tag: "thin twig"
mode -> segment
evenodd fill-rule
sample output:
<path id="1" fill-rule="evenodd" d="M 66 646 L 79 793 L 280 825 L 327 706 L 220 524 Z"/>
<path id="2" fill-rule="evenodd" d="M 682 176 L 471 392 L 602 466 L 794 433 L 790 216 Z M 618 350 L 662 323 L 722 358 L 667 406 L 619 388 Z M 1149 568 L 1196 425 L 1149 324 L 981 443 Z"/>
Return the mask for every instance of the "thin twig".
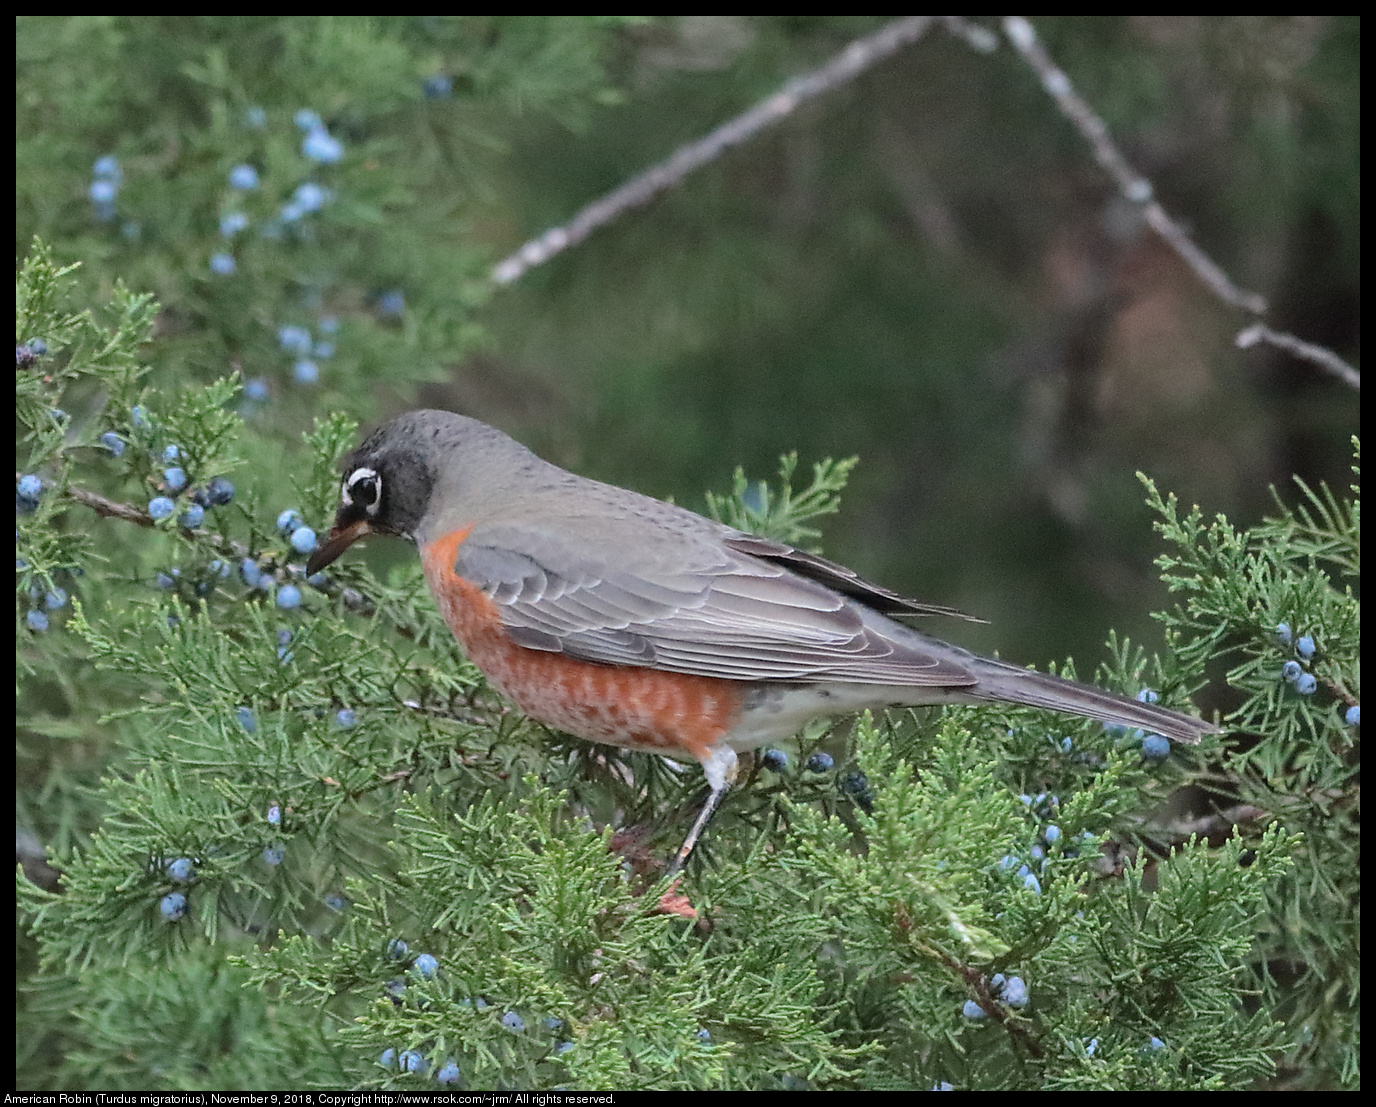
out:
<path id="1" fill-rule="evenodd" d="M 1343 359 L 1325 347 L 1309 343 L 1287 333 L 1278 332 L 1258 323 L 1243 330 L 1235 338 L 1236 346 L 1245 349 L 1264 342 L 1278 347 L 1319 366 L 1356 390 L 1360 390 L 1360 373 Z"/>
<path id="2" fill-rule="evenodd" d="M 151 528 L 155 526 L 154 520 L 145 512 L 129 504 L 111 500 L 101 495 L 77 486 L 68 486 L 65 491 L 70 498 L 104 517 L 120 519 L 141 526 Z M 332 582 L 317 590 L 328 595 L 338 594 L 347 609 L 357 614 L 372 615 L 376 605 L 372 599 L 355 589 L 346 587 L 335 588 Z M 214 543 L 218 551 L 227 550 L 240 559 L 252 557 L 252 552 L 248 546 L 220 535 L 206 533 L 199 536 Z M 282 564 L 267 570 L 265 575 L 284 578 L 304 578 L 306 574 L 302 565 Z"/>
<path id="3" fill-rule="evenodd" d="M 1182 228 L 1174 222 L 1155 199 L 1152 183 L 1136 172 L 1112 142 L 1106 124 L 1073 87 L 1066 73 L 1054 63 L 1030 22 L 1022 17 L 1006 17 L 1003 22 L 1005 34 L 1016 50 L 1037 74 L 1045 91 L 1052 96 L 1066 117 L 1089 143 L 1096 159 L 1115 181 L 1124 197 L 1142 206 L 1145 220 L 1186 262 L 1201 280 L 1224 301 L 1255 314 L 1262 314 L 1268 308 L 1265 299 L 1258 294 L 1238 288 L 1214 262 L 1196 246 Z"/>
<path id="4" fill-rule="evenodd" d="M 688 173 L 720 157 L 726 149 L 739 144 L 792 114 L 804 103 L 856 78 L 862 72 L 920 38 L 936 20 L 930 16 L 914 16 L 894 21 L 872 35 L 855 40 L 822 67 L 787 82 L 780 91 L 696 141 L 680 147 L 670 157 L 583 208 L 569 222 L 532 240 L 495 266 L 490 277 L 498 286 L 512 283 L 529 270 L 576 244 L 626 211 L 644 204 L 661 192 L 679 183 Z"/>
<path id="5" fill-rule="evenodd" d="M 1177 818 L 1152 828 L 1152 833 L 1158 833 L 1178 842 L 1187 842 L 1191 836 L 1216 839 L 1229 836 L 1237 826 L 1267 821 L 1273 814 L 1261 806 L 1243 803 L 1234 805 L 1219 811 Z"/>
<path id="6" fill-rule="evenodd" d="M 1054 63 L 1029 21 L 1022 17 L 1005 17 L 1003 27 L 1009 41 L 1038 76 L 1041 84 L 1092 148 L 1096 160 L 1116 182 L 1122 196 L 1141 206 L 1144 221 L 1181 257 L 1201 281 L 1223 301 L 1257 316 L 1265 313 L 1269 306 L 1262 295 L 1239 288 L 1166 211 L 1155 198 L 1152 183 L 1135 171 L 1111 140 L 1106 124 L 1073 87 L 1066 73 Z M 1264 340 L 1325 369 L 1353 388 L 1359 388 L 1360 374 L 1332 351 L 1259 325 L 1241 332 L 1236 345 L 1246 349 Z"/>
<path id="7" fill-rule="evenodd" d="M 149 528 L 154 527 L 154 520 L 146 513 L 130 505 L 113 501 L 82 488 L 70 486 L 65 491 L 75 501 L 93 509 L 101 516 L 121 519 Z"/>
<path id="8" fill-rule="evenodd" d="M 854 41 L 824 66 L 790 81 L 777 93 L 693 143 L 681 147 L 667 159 L 583 208 L 567 224 L 552 228 L 494 266 L 490 277 L 497 286 L 511 284 L 528 271 L 586 239 L 595 230 L 680 182 L 688 174 L 793 113 L 802 104 L 845 83 L 926 33 L 936 17 L 914 16 L 895 21 L 874 34 Z M 1143 219 L 1222 301 L 1256 315 L 1263 314 L 1269 305 L 1260 294 L 1239 288 L 1155 199 L 1152 183 L 1136 171 L 1112 142 L 1105 122 L 1075 90 L 1067 75 L 1051 58 L 1030 22 L 1022 17 L 1006 17 L 1003 24 L 1006 35 L 1062 111 L 1090 145 L 1097 161 L 1113 178 L 1123 196 L 1141 208 Z M 1266 341 L 1322 368 L 1356 389 L 1361 375 L 1331 350 L 1262 327 L 1243 330 L 1236 342 L 1243 349 Z M 981 53 L 991 53 L 997 42 L 984 27 L 950 15 L 941 19 L 947 30 Z"/>

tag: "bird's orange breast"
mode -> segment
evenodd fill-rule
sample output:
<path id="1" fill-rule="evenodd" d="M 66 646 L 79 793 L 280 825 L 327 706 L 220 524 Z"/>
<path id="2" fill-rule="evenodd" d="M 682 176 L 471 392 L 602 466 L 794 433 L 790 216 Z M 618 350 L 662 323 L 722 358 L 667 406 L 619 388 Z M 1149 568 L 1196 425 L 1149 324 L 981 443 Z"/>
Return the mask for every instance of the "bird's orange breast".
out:
<path id="1" fill-rule="evenodd" d="M 584 739 L 668 755 L 691 756 L 701 761 L 738 720 L 745 692 L 742 682 L 637 667 L 601 665 L 553 652 L 529 649 L 515 644 L 505 630 L 500 608 L 485 592 L 453 571 L 458 551 L 472 527 L 451 532 L 421 548 L 425 576 L 442 615 L 470 659 L 504 695 L 530 717 Z"/>

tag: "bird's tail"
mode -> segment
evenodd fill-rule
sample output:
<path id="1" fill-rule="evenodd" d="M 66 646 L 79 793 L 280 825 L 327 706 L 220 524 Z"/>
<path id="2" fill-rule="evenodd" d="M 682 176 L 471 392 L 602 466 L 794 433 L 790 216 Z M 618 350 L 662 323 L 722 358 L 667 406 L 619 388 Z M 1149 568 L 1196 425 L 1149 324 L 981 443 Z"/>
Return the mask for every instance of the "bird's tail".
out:
<path id="1" fill-rule="evenodd" d="M 965 663 L 978 678 L 976 685 L 961 690 L 975 700 L 1008 701 L 1028 706 L 1070 713 L 1106 723 L 1141 729 L 1187 744 L 1197 744 L 1203 734 L 1216 732 L 1218 728 L 1204 720 L 1069 680 L 1018 667 L 1001 661 L 976 656 Z"/>

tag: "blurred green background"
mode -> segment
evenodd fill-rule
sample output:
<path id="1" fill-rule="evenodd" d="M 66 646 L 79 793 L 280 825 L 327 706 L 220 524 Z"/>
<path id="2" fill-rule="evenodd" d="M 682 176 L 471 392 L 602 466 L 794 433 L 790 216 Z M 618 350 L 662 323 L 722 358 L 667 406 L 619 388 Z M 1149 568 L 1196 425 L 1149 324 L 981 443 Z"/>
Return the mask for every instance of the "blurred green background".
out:
<path id="1" fill-rule="evenodd" d="M 1296 473 L 1345 488 L 1357 394 L 1285 354 L 1232 345 L 1248 318 L 1218 302 L 1117 196 L 1083 143 L 1008 44 L 983 55 L 940 28 L 489 298 L 485 266 L 881 26 L 876 18 L 714 17 L 617 21 L 566 17 L 349 20 L 25 17 L 18 22 L 17 257 L 37 232 L 54 243 L 59 259 L 83 259 L 93 290 L 120 276 L 165 304 L 157 383 L 193 383 L 235 368 L 258 377 L 271 345 L 228 333 L 215 290 L 206 292 L 178 204 L 196 170 L 222 182 L 217 112 L 238 102 L 318 109 L 358 157 L 333 218 L 353 236 L 320 243 L 327 266 L 297 258 L 283 282 L 333 287 L 356 266 L 378 287 L 405 287 L 410 315 L 396 344 L 374 343 L 346 384 L 277 401 L 269 417 L 298 431 L 321 409 L 343 402 L 374 419 L 419 402 L 453 408 L 501 426 L 561 465 L 700 509 L 704 488 L 725 489 L 737 464 L 753 479 L 773 476 L 779 453 L 862 457 L 824 551 L 890 587 L 987 618 L 991 625 L 932 628 L 1029 664 L 1073 654 L 1091 671 L 1108 629 L 1154 638 L 1147 612 L 1167 601 L 1151 563 L 1157 547 L 1134 471 L 1244 525 L 1268 510 L 1267 485 Z M 1049 49 L 1169 210 L 1240 285 L 1269 298 L 1271 325 L 1357 355 L 1359 21 L 1318 17 L 1069 17 L 1035 22 Z M 142 224 L 132 238 L 92 224 L 85 194 L 95 158 L 118 150 Z M 444 105 L 423 102 L 420 81 L 437 71 L 455 75 Z M 236 317 L 270 335 L 278 322 L 259 304 Z"/>
<path id="2" fill-rule="evenodd" d="M 779 452 L 862 457 L 841 514 L 825 534 L 826 552 L 902 591 L 990 618 L 990 627 L 957 628 L 962 641 L 1031 663 L 1074 653 L 1083 665 L 1099 657 L 1106 628 L 1143 633 L 1145 612 L 1166 601 L 1150 563 L 1157 546 L 1133 471 L 1141 468 L 1187 500 L 1249 522 L 1268 508 L 1267 484 L 1295 472 L 1344 485 L 1358 397 L 1286 356 L 1235 350 L 1230 339 L 1246 320 L 1218 303 L 1115 195 L 1082 142 L 1007 45 L 987 58 L 939 30 L 494 298 L 486 314 L 495 349 L 458 367 L 455 386 L 432 394 L 512 429 L 558 460 L 600 477 L 697 505 L 702 486 L 722 487 L 734 465 L 767 477 Z M 1322 19 L 1075 18 L 1037 22 L 1049 47 L 1167 207 L 1236 281 L 1271 300 L 1273 324 L 1355 354 L 1357 266 L 1357 23 Z M 501 245 L 563 220 L 579 206 L 770 92 L 782 75 L 806 69 L 873 24 L 859 20 L 752 20 L 708 17 L 646 27 L 623 61 L 627 104 L 599 111 L 579 133 L 542 128 L 519 132 L 495 224 L 511 221 Z"/>

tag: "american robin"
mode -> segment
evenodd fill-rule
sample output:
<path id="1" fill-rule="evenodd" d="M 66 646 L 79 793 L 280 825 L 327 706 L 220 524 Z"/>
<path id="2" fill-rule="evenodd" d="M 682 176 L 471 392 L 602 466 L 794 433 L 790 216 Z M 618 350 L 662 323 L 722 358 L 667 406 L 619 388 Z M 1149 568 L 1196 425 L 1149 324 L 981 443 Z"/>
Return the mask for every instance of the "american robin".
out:
<path id="1" fill-rule="evenodd" d="M 678 870 L 737 771 L 737 753 L 789 738 L 812 719 L 895 705 L 1015 703 L 1143 729 L 1189 744 L 1217 728 L 1197 718 L 972 653 L 896 622 L 891 616 L 960 614 L 902 597 L 827 559 L 707 519 L 690 510 L 560 470 L 492 426 L 447 411 L 423 410 L 402 415 L 373 432 L 344 462 L 340 507 L 332 530 L 306 567 L 313 574 L 331 563 L 352 543 L 370 533 L 398 535 L 418 543 L 428 583 L 445 620 L 470 658 L 502 693 L 530 717 L 584 739 L 701 762 L 712 792 L 671 868 Z"/>

